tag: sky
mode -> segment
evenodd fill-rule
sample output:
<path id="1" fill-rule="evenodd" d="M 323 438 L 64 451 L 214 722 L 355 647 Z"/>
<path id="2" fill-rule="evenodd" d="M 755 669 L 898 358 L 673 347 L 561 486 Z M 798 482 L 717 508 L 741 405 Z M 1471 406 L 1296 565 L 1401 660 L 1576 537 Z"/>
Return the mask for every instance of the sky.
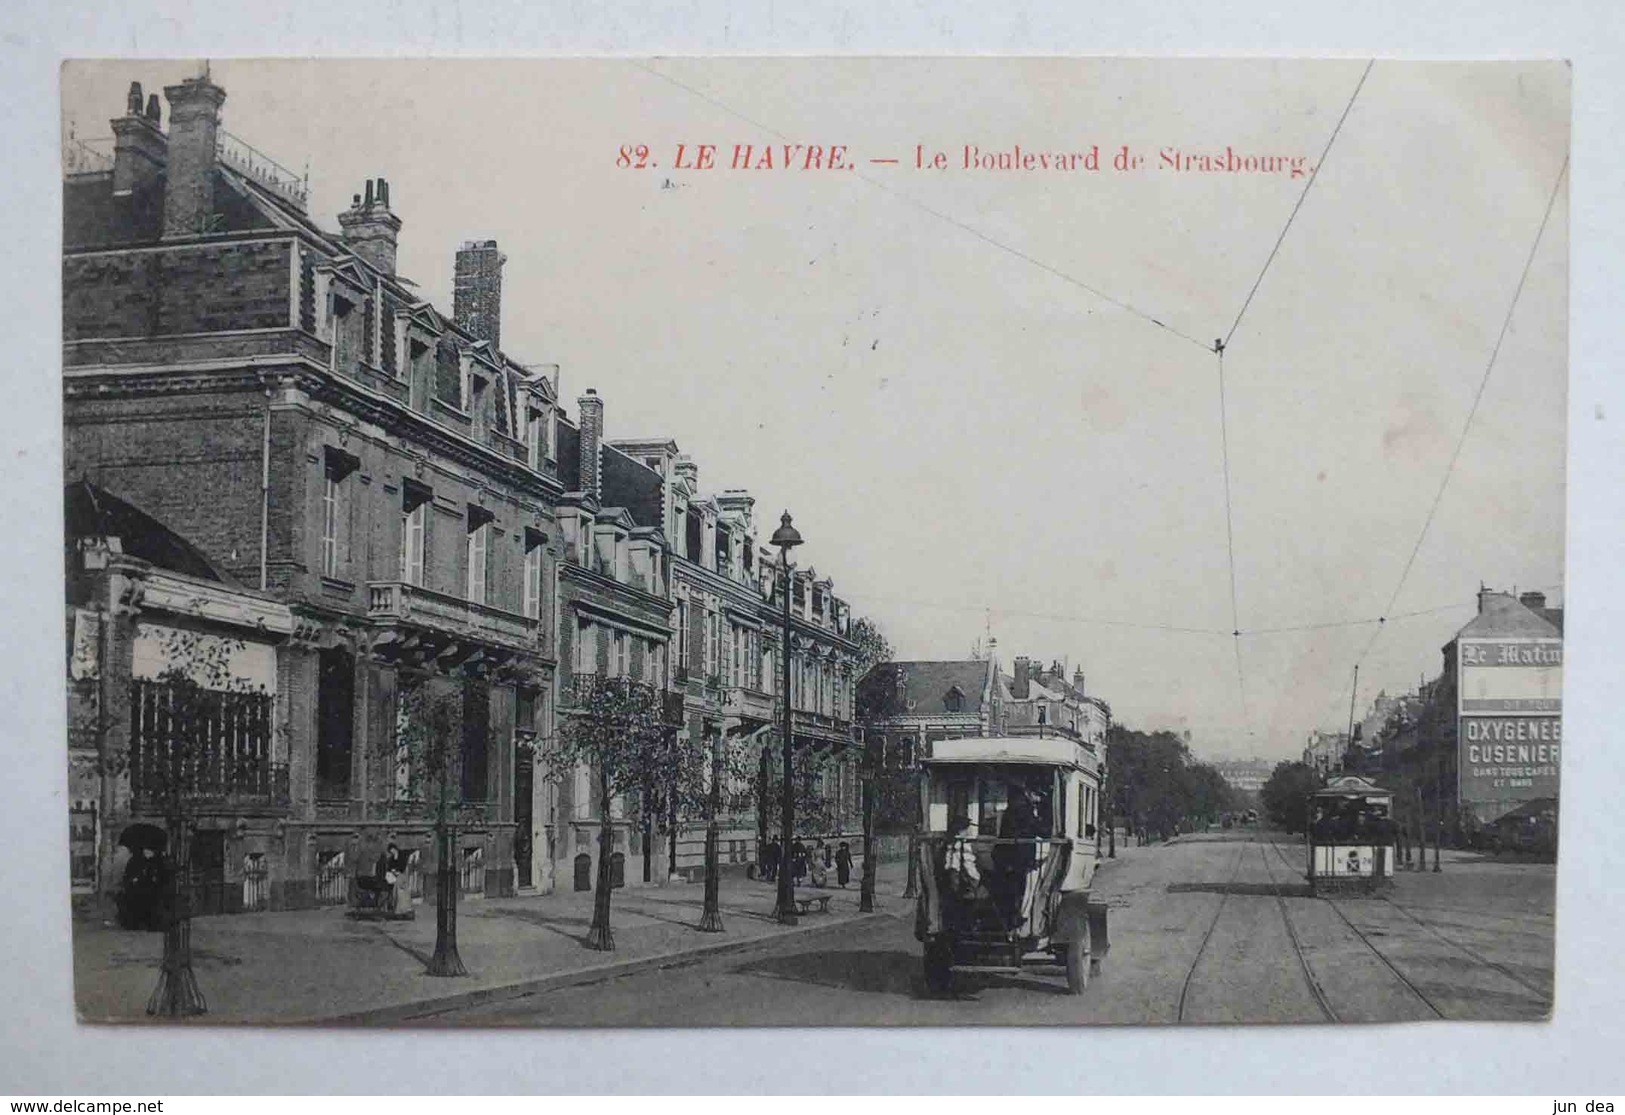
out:
<path id="1" fill-rule="evenodd" d="M 1440 649 L 1472 615 L 1479 584 L 1562 594 L 1566 385 L 1568 69 L 1560 64 L 1245 60 L 834 59 L 781 58 L 563 61 L 214 61 L 226 129 L 310 178 L 310 212 L 327 228 L 369 177 L 386 176 L 402 230 L 399 270 L 448 312 L 454 250 L 466 239 L 496 238 L 506 254 L 502 345 L 522 363 L 559 363 L 566 400 L 593 386 L 605 400 L 608 437 L 671 437 L 697 461 L 704 489 L 749 488 L 766 533 L 786 507 L 808 542 L 798 555 L 889 635 L 899 659 L 964 657 L 991 634 L 1001 656 L 1065 660 L 1128 726 L 1188 730 L 1200 756 L 1295 757 L 1310 730 L 1346 727 L 1353 668 L 1359 662 L 1358 709 L 1440 671 Z M 81 136 L 106 135 L 133 79 L 152 91 L 198 71 L 193 61 L 71 63 L 63 69 L 63 118 Z M 845 144 L 852 171 L 729 171 L 734 144 Z M 984 151 L 1101 151 L 1101 172 L 965 170 L 965 145 Z M 1314 176 L 1160 170 L 1158 153 L 1225 154 L 1303 157 Z M 717 144 L 721 169 L 675 169 L 676 145 Z M 642 144 L 657 167 L 617 166 L 619 150 Z M 1149 165 L 1116 173 L 1111 156 L 1126 145 Z M 947 155 L 948 170 L 915 169 L 916 148 Z"/>

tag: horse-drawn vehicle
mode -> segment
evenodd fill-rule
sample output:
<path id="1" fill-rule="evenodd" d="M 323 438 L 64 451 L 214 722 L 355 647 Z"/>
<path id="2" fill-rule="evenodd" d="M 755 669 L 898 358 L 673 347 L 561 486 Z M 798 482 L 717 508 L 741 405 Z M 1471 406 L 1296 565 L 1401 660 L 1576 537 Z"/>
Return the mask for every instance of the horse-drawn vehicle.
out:
<path id="1" fill-rule="evenodd" d="M 1070 992 L 1081 995 L 1109 948 L 1105 903 L 1091 901 L 1090 888 L 1098 861 L 1096 838 L 1104 762 L 1095 748 L 1066 738 L 976 737 L 938 741 L 923 765 L 922 802 L 925 824 L 918 850 L 922 885 L 916 914 L 916 936 L 924 945 L 924 974 L 929 990 L 950 991 L 955 969 L 1011 972 L 1037 965 L 1062 965 Z"/>

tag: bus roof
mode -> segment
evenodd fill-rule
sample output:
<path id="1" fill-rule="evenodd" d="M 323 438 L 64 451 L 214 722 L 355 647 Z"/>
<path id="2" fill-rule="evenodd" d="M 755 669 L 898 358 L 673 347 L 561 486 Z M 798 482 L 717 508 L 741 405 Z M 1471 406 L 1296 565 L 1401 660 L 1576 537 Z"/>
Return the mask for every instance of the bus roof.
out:
<path id="1" fill-rule="evenodd" d="M 1092 770 L 1097 766 L 1098 760 L 1092 749 L 1069 739 L 1058 737 L 971 737 L 943 740 L 932 743 L 932 755 L 922 761 L 927 765 L 984 763 L 991 764 L 1003 763 L 1059 766 Z"/>

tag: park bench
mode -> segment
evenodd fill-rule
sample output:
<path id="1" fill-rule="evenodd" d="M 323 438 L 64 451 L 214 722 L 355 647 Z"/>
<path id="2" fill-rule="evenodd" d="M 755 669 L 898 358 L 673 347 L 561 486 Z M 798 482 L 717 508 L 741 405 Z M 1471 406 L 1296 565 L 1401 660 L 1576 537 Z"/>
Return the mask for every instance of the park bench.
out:
<path id="1" fill-rule="evenodd" d="M 799 914 L 806 915 L 811 913 L 815 905 L 819 913 L 829 913 L 829 905 L 832 895 L 816 895 L 807 897 L 797 897 L 795 900 L 799 909 Z"/>

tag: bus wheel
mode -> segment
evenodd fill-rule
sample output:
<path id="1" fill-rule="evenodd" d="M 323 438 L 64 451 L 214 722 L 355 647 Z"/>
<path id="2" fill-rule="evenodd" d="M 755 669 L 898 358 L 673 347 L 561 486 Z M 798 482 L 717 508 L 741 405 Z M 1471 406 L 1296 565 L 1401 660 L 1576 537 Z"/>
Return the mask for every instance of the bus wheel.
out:
<path id="1" fill-rule="evenodd" d="M 927 940 L 924 947 L 923 968 L 926 988 L 930 994 L 945 995 L 952 993 L 952 966 L 953 948 L 951 939 L 944 937 L 934 937 Z"/>
<path id="2" fill-rule="evenodd" d="M 1086 920 L 1081 920 L 1072 940 L 1066 942 L 1064 956 L 1068 991 L 1074 995 L 1081 995 L 1086 990 L 1091 972 L 1091 946 L 1089 928 Z"/>

